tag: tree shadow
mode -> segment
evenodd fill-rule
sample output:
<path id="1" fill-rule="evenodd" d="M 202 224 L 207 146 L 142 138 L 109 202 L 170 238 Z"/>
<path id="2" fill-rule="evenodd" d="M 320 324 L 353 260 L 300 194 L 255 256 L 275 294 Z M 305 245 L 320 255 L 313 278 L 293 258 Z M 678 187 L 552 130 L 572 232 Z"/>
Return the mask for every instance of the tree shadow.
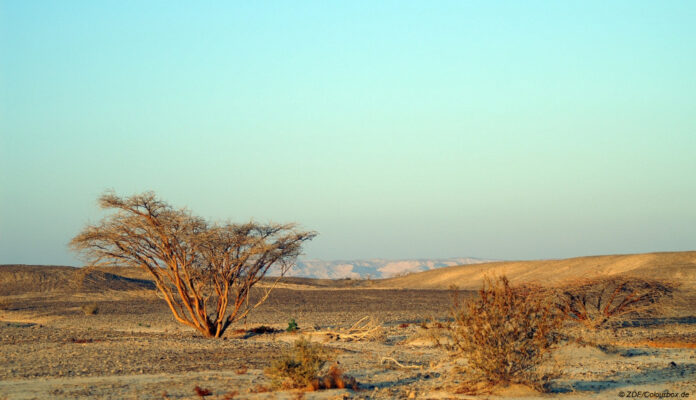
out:
<path id="1" fill-rule="evenodd" d="M 591 380 L 587 381 L 579 380 L 574 380 L 558 381 L 552 382 L 549 388 L 552 393 L 564 393 L 576 391 L 581 392 L 598 392 L 606 390 L 615 389 L 631 386 L 660 384 L 688 379 L 692 381 L 696 381 L 696 364 L 691 363 L 687 364 L 681 364 L 671 363 L 667 367 L 645 371 L 637 374 L 630 372 L 621 373 L 605 380 Z"/>
<path id="2" fill-rule="evenodd" d="M 361 383 L 360 386 L 361 388 L 369 390 L 377 389 L 392 388 L 409 385 L 417 382 L 421 382 L 425 379 L 438 379 L 441 375 L 437 373 L 431 373 L 426 377 L 420 374 L 416 374 L 411 376 L 401 377 L 397 379 L 388 380 L 382 380 L 377 382 L 367 383 Z"/>
<path id="3" fill-rule="evenodd" d="M 691 325 L 696 324 L 696 316 L 685 316 L 683 317 L 668 317 L 646 318 L 640 318 L 628 320 L 624 320 L 617 323 L 616 327 L 624 328 L 629 327 L 646 327 L 666 325 L 677 324 L 682 325 Z"/>

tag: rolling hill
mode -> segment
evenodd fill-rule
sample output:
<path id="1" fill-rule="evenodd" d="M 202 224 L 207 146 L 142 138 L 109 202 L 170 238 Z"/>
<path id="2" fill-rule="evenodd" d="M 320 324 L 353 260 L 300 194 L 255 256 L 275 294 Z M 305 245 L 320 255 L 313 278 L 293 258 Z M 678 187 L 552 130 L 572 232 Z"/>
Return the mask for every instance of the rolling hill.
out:
<path id="1" fill-rule="evenodd" d="M 114 290 L 123 291 L 132 290 L 155 289 L 154 283 L 146 279 L 131 278 L 114 273 L 92 268 L 77 268 L 66 266 L 14 265 L 0 265 L 0 295 L 11 295 L 27 293 L 52 292 L 102 292 L 108 290 Z"/>
<path id="2" fill-rule="evenodd" d="M 534 282 L 542 284 L 551 284 L 573 279 L 598 276 L 625 275 L 662 279 L 680 283 L 685 288 L 696 288 L 696 250 L 685 252 L 670 252 L 618 255 L 592 256 L 553 260 L 495 262 L 447 267 L 379 281 L 379 287 L 425 289 L 446 289 L 453 284 L 463 289 L 475 289 L 480 287 L 483 280 L 486 276 L 506 275 L 512 282 Z"/>
<path id="3" fill-rule="evenodd" d="M 283 278 L 283 286 L 301 289 L 327 288 L 447 289 L 453 284 L 462 289 L 478 289 L 486 276 L 506 275 L 512 282 L 534 282 L 546 285 L 584 277 L 622 275 L 627 275 L 667 280 L 681 284 L 682 288 L 689 290 L 696 289 L 696 251 L 594 256 L 552 260 L 493 262 L 453 266 L 423 265 L 422 261 L 398 262 L 393 261 L 371 264 L 371 269 L 396 263 L 407 271 L 417 271 L 424 268 L 434 268 L 393 278 L 365 280 L 358 276 L 337 276 L 342 279 L 291 277 Z M 154 289 L 154 285 L 147 273 L 137 268 L 119 267 L 78 268 L 64 266 L 0 265 L 0 295 L 11 295 L 35 292 L 64 292 L 68 291 L 91 292 L 102 292 L 108 290 L 126 291 L 133 290 Z M 320 264 L 322 270 L 330 272 L 334 264 Z M 338 273 L 348 268 L 337 268 Z M 346 262 L 336 262 L 339 266 Z M 330 275 L 336 276 L 334 270 Z"/>

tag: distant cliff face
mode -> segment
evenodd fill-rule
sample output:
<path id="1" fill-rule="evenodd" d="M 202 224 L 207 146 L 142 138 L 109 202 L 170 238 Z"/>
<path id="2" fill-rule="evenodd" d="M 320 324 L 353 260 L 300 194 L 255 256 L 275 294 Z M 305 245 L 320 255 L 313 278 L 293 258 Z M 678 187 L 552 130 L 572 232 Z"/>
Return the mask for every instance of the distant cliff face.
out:
<path id="1" fill-rule="evenodd" d="M 460 258 L 393 260 L 378 259 L 339 261 L 309 260 L 298 260 L 297 265 L 290 270 L 288 276 L 337 279 L 346 278 L 358 279 L 373 278 L 388 278 L 402 275 L 413 272 L 419 272 L 449 266 L 489 262 L 489 260 L 467 257 Z"/>

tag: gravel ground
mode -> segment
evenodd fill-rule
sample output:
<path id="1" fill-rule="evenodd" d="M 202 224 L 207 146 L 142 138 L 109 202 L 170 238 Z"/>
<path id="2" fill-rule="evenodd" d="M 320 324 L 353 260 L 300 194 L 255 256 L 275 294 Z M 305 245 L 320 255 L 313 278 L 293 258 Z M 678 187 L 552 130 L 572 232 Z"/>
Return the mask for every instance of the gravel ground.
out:
<path id="1" fill-rule="evenodd" d="M 222 399 L 236 391 L 235 398 L 377 398 L 469 398 L 455 393 L 453 389 L 461 377 L 454 372 L 455 363 L 443 349 L 428 346 L 428 331 L 421 326 L 426 322 L 447 318 L 451 301 L 448 291 L 425 290 L 337 289 L 299 290 L 280 288 L 275 290 L 267 302 L 248 318 L 232 327 L 224 339 L 203 339 L 192 330 L 175 322 L 164 302 L 152 292 L 54 293 L 10 296 L 4 298 L 0 315 L 0 399 L 89 398 L 120 399 L 195 399 L 194 386 L 211 390 L 213 399 Z M 616 398 L 619 392 L 627 390 L 658 391 L 669 390 L 696 396 L 696 349 L 683 345 L 696 342 L 696 322 L 693 317 L 636 321 L 597 332 L 574 330 L 568 334 L 582 343 L 568 342 L 561 347 L 554 360 L 565 374 L 554 383 L 554 393 L 542 396 L 564 399 Z M 315 333 L 346 328 L 365 315 L 379 320 L 386 333 L 382 338 L 365 342 L 327 341 L 343 369 L 361 383 L 361 391 L 335 390 L 310 393 L 284 392 L 256 393 L 257 389 L 270 385 L 262 370 L 301 334 L 311 337 Z M 282 333 L 247 335 L 238 330 L 264 325 L 283 330 L 292 317 L 301 328 L 299 334 Z M 95 302 L 99 310 L 96 315 L 85 315 L 81 307 Z M 649 340 L 682 345 L 662 348 L 641 344 Z M 514 390 L 500 394 L 507 399 L 530 394 Z"/>

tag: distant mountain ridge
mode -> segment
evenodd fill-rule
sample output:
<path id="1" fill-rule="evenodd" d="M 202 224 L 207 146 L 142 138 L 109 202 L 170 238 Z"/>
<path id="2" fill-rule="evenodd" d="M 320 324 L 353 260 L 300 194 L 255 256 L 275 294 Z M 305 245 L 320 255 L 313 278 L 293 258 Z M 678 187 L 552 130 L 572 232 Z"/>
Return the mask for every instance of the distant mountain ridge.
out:
<path id="1" fill-rule="evenodd" d="M 395 277 L 409 273 L 426 271 L 450 266 L 476 264 L 495 261 L 470 257 L 457 257 L 453 258 L 429 259 L 402 259 L 398 260 L 378 259 L 352 260 L 335 260 L 329 261 L 312 259 L 298 260 L 296 265 L 289 271 L 288 276 L 328 279 L 340 279 L 344 278 L 359 279 L 369 278 L 374 279 Z"/>

